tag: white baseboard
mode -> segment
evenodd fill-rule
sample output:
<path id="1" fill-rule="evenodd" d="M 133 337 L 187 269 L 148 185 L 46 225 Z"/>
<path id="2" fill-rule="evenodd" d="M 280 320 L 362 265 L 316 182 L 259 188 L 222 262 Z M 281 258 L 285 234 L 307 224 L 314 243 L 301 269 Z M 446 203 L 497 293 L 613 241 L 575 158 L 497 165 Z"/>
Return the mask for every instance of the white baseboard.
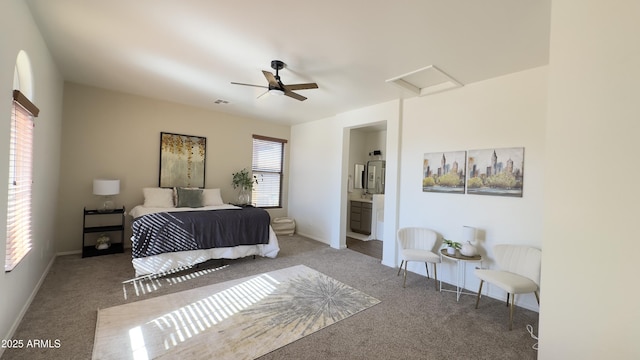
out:
<path id="1" fill-rule="evenodd" d="M 349 231 L 347 231 L 346 236 L 349 237 L 359 240 L 364 241 L 374 240 L 371 235 L 366 235 Z"/>
<path id="2" fill-rule="evenodd" d="M 388 267 L 397 269 L 397 264 L 396 266 L 395 262 L 385 262 L 384 258 L 381 262 L 381 264 Z"/>
<path id="3" fill-rule="evenodd" d="M 23 318 L 44 281 L 57 256 L 58 255 L 54 255 L 51 259 L 38 282 L 18 315 L 9 331 L 3 339 L 12 339 Z M 0 348 L 0 357 L 1 359 L 4 352 L 4 348 Z"/>
<path id="4" fill-rule="evenodd" d="M 55 257 L 59 256 L 70 255 L 76 254 L 80 254 L 83 252 L 80 250 L 76 250 L 74 251 L 60 252 L 56 253 Z"/>
<path id="5" fill-rule="evenodd" d="M 539 307 L 537 302 L 533 293 L 529 293 L 525 294 L 520 294 L 516 295 L 515 302 L 515 307 L 520 307 L 539 313 Z M 485 282 L 484 284 L 482 296 L 485 297 L 489 297 L 500 301 L 506 304 L 506 292 L 501 289 L 500 288 L 489 283 Z M 475 290 L 469 290 L 469 291 L 477 293 L 477 289 Z M 482 303 L 482 298 L 479 302 Z"/>
<path id="6" fill-rule="evenodd" d="M 515 301 L 516 306 L 539 313 L 539 306 L 533 293 L 526 294 L 520 294 L 516 296 Z M 482 297 L 488 297 L 502 302 L 506 302 L 506 292 L 496 286 L 485 282 L 482 292 Z M 446 280 L 439 278 L 439 281 L 454 288 L 456 287 L 456 283 L 449 278 L 444 277 Z M 426 272 L 424 266 L 419 268 L 418 272 L 409 269 L 408 272 L 413 272 L 422 276 L 426 276 Z M 465 286 L 463 290 L 466 292 L 477 294 L 477 287 L 468 288 L 470 286 Z M 476 296 L 474 295 L 464 294 L 460 296 Z M 397 265 L 389 266 L 398 269 Z M 482 299 L 481 297 L 480 304 L 482 304 Z"/>
<path id="7" fill-rule="evenodd" d="M 307 234 L 299 232 L 296 231 L 297 234 L 304 237 L 309 238 L 316 241 L 329 245 L 331 245 L 325 241 L 324 240 L 314 236 Z"/>
<path id="8" fill-rule="evenodd" d="M 524 308 L 539 313 L 539 307 L 533 293 L 528 294 L 520 294 L 516 296 L 515 300 L 515 306 Z M 490 284 L 485 283 L 484 287 L 491 287 L 487 292 L 484 288 L 483 290 L 482 297 L 489 297 L 500 301 L 506 303 L 506 293 L 497 287 Z M 465 291 L 471 292 L 477 294 L 477 290 L 465 289 Z M 448 284 L 454 287 L 455 287 L 455 284 Z M 482 303 L 482 299 L 481 297 L 480 303 Z"/>

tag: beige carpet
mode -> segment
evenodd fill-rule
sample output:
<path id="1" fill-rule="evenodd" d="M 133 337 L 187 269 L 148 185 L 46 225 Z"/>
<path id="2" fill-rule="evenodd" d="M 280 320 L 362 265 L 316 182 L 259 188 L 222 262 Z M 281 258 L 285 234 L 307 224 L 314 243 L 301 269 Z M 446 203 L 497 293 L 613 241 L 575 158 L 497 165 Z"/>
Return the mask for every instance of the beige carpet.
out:
<path id="1" fill-rule="evenodd" d="M 99 310 L 93 352 L 93 359 L 140 359 L 177 358 L 254 359 L 379 303 L 376 299 L 303 265 L 283 269 L 162 296 L 150 299 Z"/>

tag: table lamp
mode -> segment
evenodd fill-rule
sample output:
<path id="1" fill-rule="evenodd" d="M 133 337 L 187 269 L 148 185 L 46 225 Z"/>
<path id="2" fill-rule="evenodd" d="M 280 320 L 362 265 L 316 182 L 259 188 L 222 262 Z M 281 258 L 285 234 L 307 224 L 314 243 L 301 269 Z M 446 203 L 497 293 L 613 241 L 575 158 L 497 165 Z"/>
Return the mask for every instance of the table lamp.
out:
<path id="1" fill-rule="evenodd" d="M 467 226 L 463 226 L 462 235 L 462 240 L 463 244 L 460 250 L 460 253 L 465 256 L 474 256 L 478 254 L 477 248 L 471 242 L 475 241 L 476 229 L 473 227 Z"/>
<path id="2" fill-rule="evenodd" d="M 111 200 L 111 196 L 119 194 L 120 186 L 120 180 L 100 179 L 93 179 L 93 195 L 103 196 L 103 204 L 98 208 L 98 212 L 112 212 L 114 209 L 114 204 Z"/>

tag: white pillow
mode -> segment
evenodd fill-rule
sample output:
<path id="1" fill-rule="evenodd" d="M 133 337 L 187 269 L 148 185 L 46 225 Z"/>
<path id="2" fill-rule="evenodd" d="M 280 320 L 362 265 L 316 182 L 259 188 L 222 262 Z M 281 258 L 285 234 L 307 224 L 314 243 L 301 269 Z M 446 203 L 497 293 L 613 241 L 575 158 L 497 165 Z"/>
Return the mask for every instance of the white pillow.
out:
<path id="1" fill-rule="evenodd" d="M 175 207 L 173 196 L 173 188 L 143 188 L 144 200 L 144 206 L 147 207 L 171 208 Z"/>
<path id="2" fill-rule="evenodd" d="M 204 189 L 202 194 L 203 200 L 203 205 L 206 206 L 216 206 L 223 205 L 224 203 L 221 197 L 220 188 L 215 188 L 217 189 Z"/>

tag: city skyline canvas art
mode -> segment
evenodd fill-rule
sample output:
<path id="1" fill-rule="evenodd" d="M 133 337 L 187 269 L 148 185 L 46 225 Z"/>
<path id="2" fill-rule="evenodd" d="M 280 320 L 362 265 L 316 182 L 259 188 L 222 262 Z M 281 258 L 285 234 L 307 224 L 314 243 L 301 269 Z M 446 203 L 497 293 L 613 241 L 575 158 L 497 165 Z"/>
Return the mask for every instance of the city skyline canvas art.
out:
<path id="1" fill-rule="evenodd" d="M 497 148 L 477 150 L 469 150 L 467 156 L 467 179 L 466 184 L 467 190 L 467 194 L 490 195 L 513 197 L 522 197 L 523 193 L 524 165 L 524 147 L 514 147 L 512 148 Z"/>
<path id="2" fill-rule="evenodd" d="M 450 152 L 446 152 L 424 153 L 423 166 L 422 186 L 423 192 L 434 192 L 460 194 L 464 194 L 465 190 L 465 151 L 454 151 Z"/>

